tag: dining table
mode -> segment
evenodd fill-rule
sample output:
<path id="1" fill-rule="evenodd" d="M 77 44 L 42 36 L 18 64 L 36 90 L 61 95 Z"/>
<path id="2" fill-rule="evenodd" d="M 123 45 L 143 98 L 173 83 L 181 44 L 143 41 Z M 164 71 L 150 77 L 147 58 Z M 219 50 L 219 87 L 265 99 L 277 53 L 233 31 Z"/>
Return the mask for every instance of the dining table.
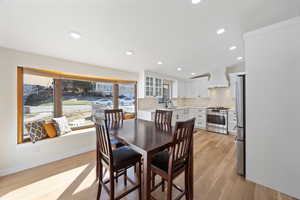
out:
<path id="1" fill-rule="evenodd" d="M 143 199 L 147 200 L 151 200 L 151 160 L 154 154 L 163 150 L 167 149 L 171 144 L 173 139 L 172 135 L 173 131 L 166 132 L 156 128 L 155 123 L 151 121 L 147 121 L 139 119 L 132 119 L 130 120 L 124 120 L 122 126 L 115 128 L 110 129 L 110 134 L 114 137 L 122 141 L 131 148 L 139 153 L 143 156 L 143 168 L 142 172 L 143 176 L 142 189 L 142 195 Z M 189 166 L 190 174 L 188 182 L 191 200 L 193 197 L 193 142 L 192 142 L 189 159 Z"/>

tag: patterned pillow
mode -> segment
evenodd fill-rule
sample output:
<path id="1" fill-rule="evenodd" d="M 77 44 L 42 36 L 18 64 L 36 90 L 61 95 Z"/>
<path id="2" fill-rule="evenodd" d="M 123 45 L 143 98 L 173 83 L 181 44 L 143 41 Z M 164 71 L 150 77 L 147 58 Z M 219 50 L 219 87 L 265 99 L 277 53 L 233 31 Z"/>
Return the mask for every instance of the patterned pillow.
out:
<path id="1" fill-rule="evenodd" d="M 55 118 L 53 118 L 54 125 L 56 129 L 58 137 L 60 135 L 63 135 L 72 131 L 69 125 L 67 118 L 64 115 L 63 117 Z"/>
<path id="2" fill-rule="evenodd" d="M 38 120 L 40 121 L 36 121 L 30 122 L 25 125 L 31 140 L 34 143 L 38 141 L 47 137 L 47 134 L 43 126 L 43 124 L 46 122 L 43 120 Z"/>

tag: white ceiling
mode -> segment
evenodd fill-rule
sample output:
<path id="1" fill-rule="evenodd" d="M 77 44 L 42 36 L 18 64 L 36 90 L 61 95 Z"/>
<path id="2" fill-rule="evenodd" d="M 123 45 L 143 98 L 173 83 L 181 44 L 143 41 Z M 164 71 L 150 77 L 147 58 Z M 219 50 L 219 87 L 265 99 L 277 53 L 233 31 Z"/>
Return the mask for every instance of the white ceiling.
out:
<path id="1" fill-rule="evenodd" d="M 144 69 L 155 71 L 178 77 L 189 77 L 191 72 L 202 73 L 209 72 L 212 67 L 220 67 L 229 66 L 237 63 L 236 57 L 244 55 L 242 34 L 249 31 L 293 17 L 300 15 L 300 0 L 204 0 L 199 4 L 195 5 L 191 4 L 191 0 L 63 0 L 56 1 L 52 0 L 0 0 L 0 46 L 92 64 L 130 71 L 137 71 Z M 82 36 L 80 40 L 73 40 L 67 35 L 71 31 L 79 32 Z M 220 28 L 226 28 L 226 33 L 218 36 L 215 31 Z M 134 51 L 134 56 L 129 56 L 124 54 L 128 50 Z M 238 46 L 235 51 L 228 51 L 230 45 Z M 164 65 L 156 65 L 159 60 L 163 61 Z M 176 70 L 179 66 L 183 69 L 180 73 Z"/>

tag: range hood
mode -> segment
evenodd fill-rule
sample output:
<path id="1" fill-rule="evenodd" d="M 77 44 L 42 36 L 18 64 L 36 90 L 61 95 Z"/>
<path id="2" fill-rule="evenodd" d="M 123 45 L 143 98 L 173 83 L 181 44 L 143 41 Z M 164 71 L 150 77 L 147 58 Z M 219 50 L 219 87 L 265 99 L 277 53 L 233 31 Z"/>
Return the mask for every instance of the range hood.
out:
<path id="1" fill-rule="evenodd" d="M 229 85 L 226 74 L 226 68 L 215 68 L 212 72 L 211 70 L 210 77 L 208 87 L 209 88 L 224 88 L 229 87 Z"/>

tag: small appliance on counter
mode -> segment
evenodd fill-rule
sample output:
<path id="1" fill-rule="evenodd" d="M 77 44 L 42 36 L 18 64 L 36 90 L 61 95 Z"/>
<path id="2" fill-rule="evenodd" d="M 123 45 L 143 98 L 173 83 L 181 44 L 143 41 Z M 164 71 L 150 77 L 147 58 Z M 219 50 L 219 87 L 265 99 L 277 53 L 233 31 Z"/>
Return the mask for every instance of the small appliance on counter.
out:
<path id="1" fill-rule="evenodd" d="M 207 130 L 211 132 L 213 132 L 225 134 L 229 134 L 228 131 L 228 112 L 229 108 L 221 107 L 208 107 L 207 110 Z"/>

